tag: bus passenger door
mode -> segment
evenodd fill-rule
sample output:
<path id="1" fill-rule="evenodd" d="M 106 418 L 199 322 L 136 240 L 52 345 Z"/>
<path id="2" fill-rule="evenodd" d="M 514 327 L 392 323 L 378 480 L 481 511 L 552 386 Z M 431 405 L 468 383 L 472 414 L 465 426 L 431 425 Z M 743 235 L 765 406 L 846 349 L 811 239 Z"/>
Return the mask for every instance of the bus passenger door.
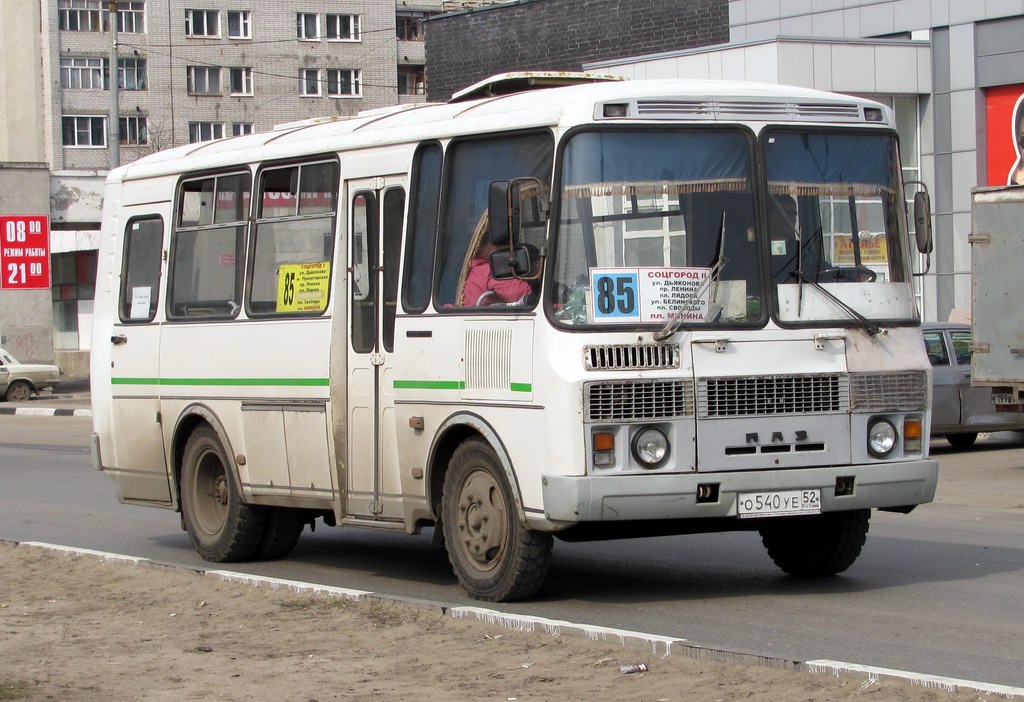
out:
<path id="1" fill-rule="evenodd" d="M 395 420 L 393 359 L 395 316 L 397 308 L 398 272 L 405 203 L 404 179 L 398 176 L 347 182 L 349 213 L 348 269 L 349 321 L 347 439 L 347 513 L 355 517 L 399 521 L 403 518 Z"/>
<path id="2" fill-rule="evenodd" d="M 160 292 L 165 220 L 158 215 L 146 215 L 128 218 L 124 233 L 119 304 L 110 339 L 111 425 L 114 442 L 114 455 L 103 454 L 102 458 L 113 476 L 121 498 L 130 501 L 171 503 L 171 495 L 166 466 L 159 412 L 159 387 L 157 383 L 161 326 L 156 318 Z"/>

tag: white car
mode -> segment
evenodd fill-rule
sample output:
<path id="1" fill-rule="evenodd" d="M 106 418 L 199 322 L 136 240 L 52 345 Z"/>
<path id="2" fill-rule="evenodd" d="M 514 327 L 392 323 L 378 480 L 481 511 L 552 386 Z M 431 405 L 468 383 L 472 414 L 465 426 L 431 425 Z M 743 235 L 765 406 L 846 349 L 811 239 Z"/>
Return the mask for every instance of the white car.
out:
<path id="1" fill-rule="evenodd" d="M 43 389 L 55 387 L 60 381 L 61 369 L 55 365 L 39 364 L 27 364 L 21 363 L 5 350 L 0 347 L 0 394 L 6 401 L 19 402 L 28 400 L 31 395 L 37 393 Z"/>

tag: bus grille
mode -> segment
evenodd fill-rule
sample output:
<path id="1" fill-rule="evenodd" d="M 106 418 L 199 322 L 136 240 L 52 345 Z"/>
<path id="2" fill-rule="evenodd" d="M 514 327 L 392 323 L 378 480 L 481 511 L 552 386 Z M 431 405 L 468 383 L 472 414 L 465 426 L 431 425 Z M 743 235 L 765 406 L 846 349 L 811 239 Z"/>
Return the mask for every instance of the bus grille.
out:
<path id="1" fill-rule="evenodd" d="M 638 370 L 678 368 L 680 364 L 679 346 L 674 344 L 625 344 L 617 345 L 588 346 L 584 348 L 584 362 L 587 370 Z"/>
<path id="2" fill-rule="evenodd" d="M 927 397 L 928 385 L 926 371 L 904 371 L 902 372 L 870 373 L 855 373 L 850 376 L 850 402 L 852 410 L 873 412 L 890 411 L 924 411 L 927 406 Z"/>
<path id="3" fill-rule="evenodd" d="M 637 116 L 673 116 L 681 118 L 710 119 L 720 118 L 747 119 L 762 118 L 776 120 L 814 120 L 847 122 L 852 121 L 863 121 L 857 103 L 838 103 L 820 102 L 800 103 L 761 101 L 673 100 L 652 100 L 637 100 Z"/>
<path id="4" fill-rule="evenodd" d="M 673 419 L 694 416 L 693 381 L 688 379 L 665 379 L 661 380 L 647 380 L 586 383 L 584 387 L 585 412 L 588 422 L 632 422 Z"/>
<path id="5" fill-rule="evenodd" d="M 721 378 L 701 378 L 697 384 L 699 417 L 756 416 L 791 414 L 818 414 L 846 412 L 849 406 L 849 393 L 847 376 L 838 374 L 817 375 L 725 377 Z"/>

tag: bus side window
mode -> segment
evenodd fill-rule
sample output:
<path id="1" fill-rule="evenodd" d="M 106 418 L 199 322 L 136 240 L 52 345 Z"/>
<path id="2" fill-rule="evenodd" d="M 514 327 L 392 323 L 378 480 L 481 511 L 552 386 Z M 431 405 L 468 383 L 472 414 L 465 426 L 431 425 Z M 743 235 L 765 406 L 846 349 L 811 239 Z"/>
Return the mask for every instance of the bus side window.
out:
<path id="1" fill-rule="evenodd" d="M 441 213 L 441 222 L 439 247 L 441 268 L 435 305 L 438 309 L 449 308 L 457 304 L 457 294 L 467 259 L 471 259 L 473 254 L 468 252 L 476 229 L 487 209 L 490 184 L 495 181 L 527 177 L 537 178 L 545 186 L 549 185 L 553 154 L 553 139 L 548 131 L 487 138 L 472 138 L 455 142 L 449 147 L 446 159 L 448 164 L 444 202 L 445 211 Z"/>
<path id="2" fill-rule="evenodd" d="M 384 193 L 382 230 L 383 244 L 383 342 L 386 351 L 393 351 L 395 322 L 397 310 L 398 275 L 400 261 L 403 218 L 405 203 L 405 191 L 400 188 L 391 188 Z"/>
<path id="3" fill-rule="evenodd" d="M 406 244 L 402 302 L 405 311 L 416 313 L 423 312 L 429 304 L 432 280 L 441 184 L 442 154 L 441 147 L 436 142 L 419 146 L 414 158 L 408 222 L 408 238 Z"/>
<path id="4" fill-rule="evenodd" d="M 200 178 L 182 182 L 178 201 L 178 218 L 171 245 L 168 303 L 168 317 L 177 319 L 230 318 L 237 316 L 240 307 L 245 238 L 251 189 L 250 173 L 244 172 Z"/>
<path id="5" fill-rule="evenodd" d="M 158 216 L 131 219 L 127 224 L 124 239 L 122 282 L 120 308 L 120 318 L 122 322 L 149 322 L 154 319 L 158 303 L 161 260 L 163 241 L 163 220 Z"/>
<path id="6" fill-rule="evenodd" d="M 261 172 L 256 226 L 252 244 L 251 270 L 247 312 L 251 317 L 273 314 L 321 314 L 327 310 L 333 256 L 339 170 L 336 160 L 268 168 Z"/>

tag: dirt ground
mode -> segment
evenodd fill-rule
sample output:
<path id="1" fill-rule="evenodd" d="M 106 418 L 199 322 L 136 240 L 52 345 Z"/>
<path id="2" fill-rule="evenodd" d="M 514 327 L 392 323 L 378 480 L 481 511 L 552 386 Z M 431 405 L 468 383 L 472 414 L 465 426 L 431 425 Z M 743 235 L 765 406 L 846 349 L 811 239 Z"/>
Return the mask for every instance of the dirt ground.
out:
<path id="1" fill-rule="evenodd" d="M 976 692 L 953 693 L 891 680 L 870 681 L 747 665 L 724 664 L 674 655 L 666 657 L 581 638 L 519 632 L 446 615 L 437 609 L 380 601 L 359 601 L 225 581 L 177 569 L 128 564 L 0 542 L 0 700 L 296 700 L 497 700 L 501 701 L 572 700 L 724 701 L 729 700 L 903 700 L 912 702 L 993 699 Z M 627 674 L 619 666 L 646 663 L 648 672 Z"/>

